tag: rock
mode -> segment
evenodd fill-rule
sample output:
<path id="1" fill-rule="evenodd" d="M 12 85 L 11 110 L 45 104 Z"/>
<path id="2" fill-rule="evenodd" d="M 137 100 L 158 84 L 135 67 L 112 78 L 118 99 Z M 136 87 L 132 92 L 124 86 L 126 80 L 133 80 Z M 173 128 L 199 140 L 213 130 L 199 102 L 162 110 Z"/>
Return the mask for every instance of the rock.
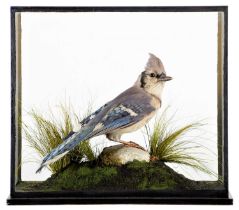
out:
<path id="1" fill-rule="evenodd" d="M 150 160 L 150 154 L 146 151 L 142 151 L 144 150 L 132 147 L 129 147 L 122 144 L 118 145 L 116 145 L 104 148 L 102 152 L 99 157 L 103 164 L 108 165 L 123 165 L 130 162 L 135 161 L 133 160 L 149 162 Z"/>

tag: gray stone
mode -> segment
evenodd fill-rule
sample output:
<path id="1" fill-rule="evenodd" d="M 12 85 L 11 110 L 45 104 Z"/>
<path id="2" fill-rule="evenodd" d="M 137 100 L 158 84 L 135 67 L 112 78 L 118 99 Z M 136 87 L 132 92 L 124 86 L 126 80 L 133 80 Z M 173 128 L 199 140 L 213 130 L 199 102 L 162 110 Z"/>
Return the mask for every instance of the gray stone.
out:
<path id="1" fill-rule="evenodd" d="M 133 147 L 126 146 L 122 144 L 118 145 L 117 145 L 104 148 L 102 152 L 99 157 L 104 164 L 109 165 L 123 165 L 129 162 L 131 162 L 135 160 L 149 162 L 150 160 L 150 154 L 146 151 L 142 151 L 144 150 Z"/>

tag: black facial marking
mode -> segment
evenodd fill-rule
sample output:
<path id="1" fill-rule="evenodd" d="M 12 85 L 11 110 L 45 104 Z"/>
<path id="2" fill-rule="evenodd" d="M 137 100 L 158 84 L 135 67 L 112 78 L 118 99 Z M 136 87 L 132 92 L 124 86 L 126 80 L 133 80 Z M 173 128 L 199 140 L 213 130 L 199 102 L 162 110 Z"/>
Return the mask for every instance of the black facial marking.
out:
<path id="1" fill-rule="evenodd" d="M 145 79 L 147 75 L 143 72 L 142 71 L 140 82 L 141 83 L 140 87 L 143 88 L 144 88 L 146 84 Z"/>
<path id="2" fill-rule="evenodd" d="M 160 79 L 158 78 L 164 78 L 166 76 L 165 73 L 160 73 L 162 74 L 157 74 L 156 78 Z"/>
<path id="3" fill-rule="evenodd" d="M 160 76 L 160 78 L 165 78 L 166 76 L 165 72 L 164 74 L 163 72 Z"/>

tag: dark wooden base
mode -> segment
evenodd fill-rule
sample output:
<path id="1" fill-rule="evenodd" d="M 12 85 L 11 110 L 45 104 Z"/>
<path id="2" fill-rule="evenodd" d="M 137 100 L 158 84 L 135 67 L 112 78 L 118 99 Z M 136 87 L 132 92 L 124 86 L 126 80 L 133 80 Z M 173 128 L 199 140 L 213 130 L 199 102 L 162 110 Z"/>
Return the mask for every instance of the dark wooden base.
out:
<path id="1" fill-rule="evenodd" d="M 45 197 L 41 197 L 37 198 L 38 197 L 30 198 L 32 197 L 24 198 L 14 198 L 10 197 L 6 200 L 8 205 L 34 205 L 38 204 L 42 205 L 65 204 L 167 204 L 171 205 L 180 204 L 188 204 L 211 205 L 233 205 L 233 200 L 230 196 L 225 198 L 215 198 L 207 197 L 209 198 L 201 197 L 179 197 L 181 198 L 173 197 L 145 197 L 138 198 L 126 197 L 109 197 L 105 198 L 101 197 L 102 198 L 96 197 L 86 197 L 82 198 L 76 197 L 66 197 L 68 198 L 60 197 L 53 197 L 49 198 Z"/>

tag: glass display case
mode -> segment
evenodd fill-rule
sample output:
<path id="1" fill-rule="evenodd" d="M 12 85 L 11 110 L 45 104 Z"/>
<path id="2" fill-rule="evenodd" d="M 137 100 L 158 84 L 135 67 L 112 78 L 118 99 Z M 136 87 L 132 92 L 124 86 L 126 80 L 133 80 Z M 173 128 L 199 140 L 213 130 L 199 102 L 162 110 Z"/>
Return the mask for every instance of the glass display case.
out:
<path id="1" fill-rule="evenodd" d="M 233 204 L 228 189 L 228 127 L 227 120 L 228 78 L 227 73 L 228 15 L 226 6 L 202 7 L 11 7 L 11 14 L 11 153 L 11 186 L 8 204 L 71 204 L 104 203 L 207 204 Z"/>

